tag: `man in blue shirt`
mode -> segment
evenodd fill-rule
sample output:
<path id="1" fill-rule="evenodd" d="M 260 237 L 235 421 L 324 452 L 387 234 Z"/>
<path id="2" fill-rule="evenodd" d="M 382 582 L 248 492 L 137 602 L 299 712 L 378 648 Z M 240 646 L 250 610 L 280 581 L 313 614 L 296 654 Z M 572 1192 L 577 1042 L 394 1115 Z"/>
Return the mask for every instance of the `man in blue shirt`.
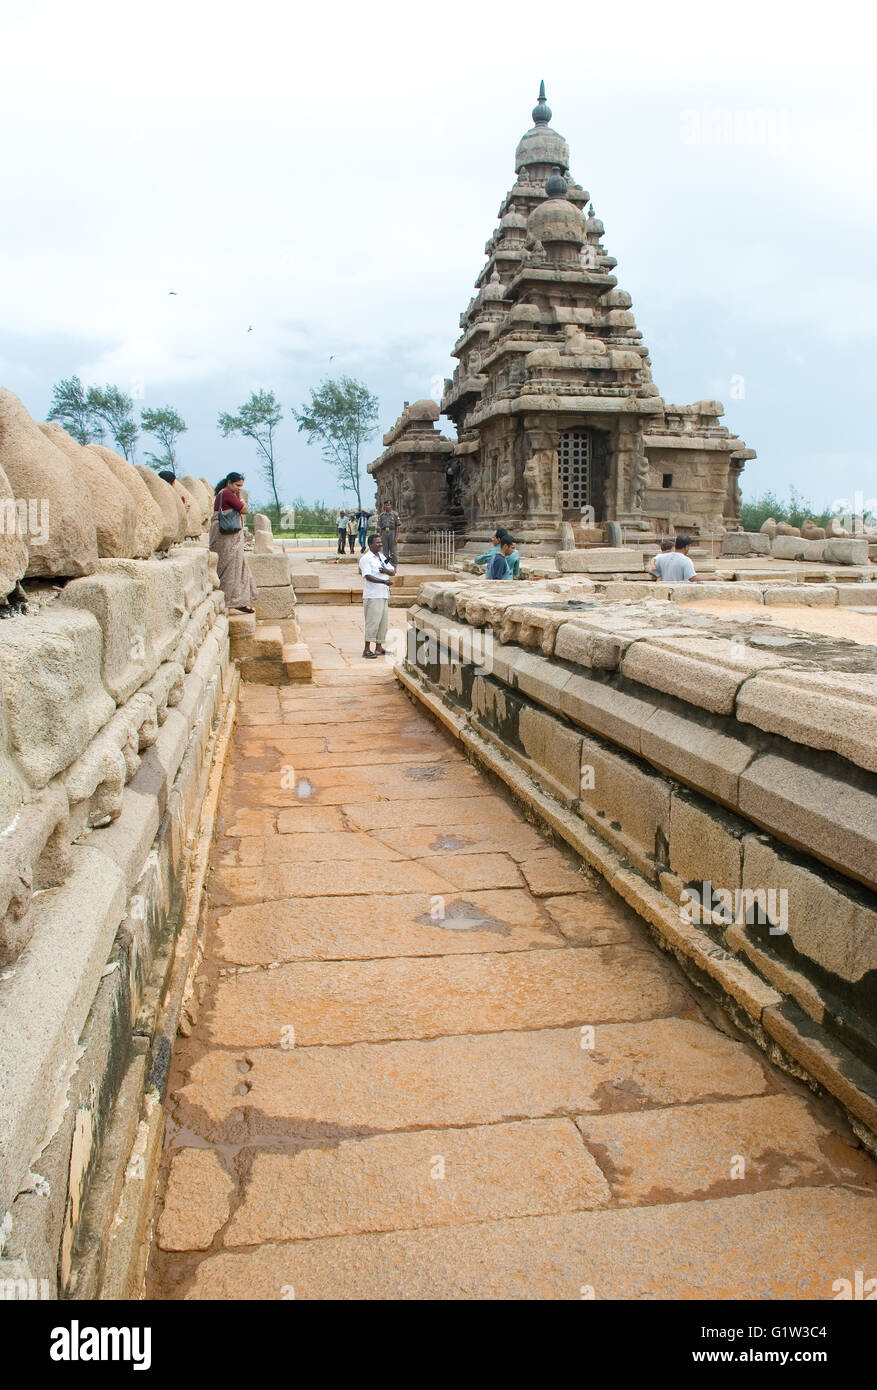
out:
<path id="1" fill-rule="evenodd" d="M 488 565 L 485 578 L 492 580 L 511 580 L 513 577 L 509 561 L 509 557 L 515 549 L 515 541 L 505 532 L 497 551 L 493 556 Z"/>
<path id="2" fill-rule="evenodd" d="M 509 535 L 505 528 L 497 528 L 494 534 L 492 546 L 485 552 L 477 557 L 475 563 L 484 565 L 489 568 L 492 559 L 499 552 L 502 540 Z M 520 565 L 520 555 L 515 547 L 508 556 L 507 562 L 511 571 L 511 578 L 517 579 Z M 486 573 L 484 577 L 489 577 Z"/>

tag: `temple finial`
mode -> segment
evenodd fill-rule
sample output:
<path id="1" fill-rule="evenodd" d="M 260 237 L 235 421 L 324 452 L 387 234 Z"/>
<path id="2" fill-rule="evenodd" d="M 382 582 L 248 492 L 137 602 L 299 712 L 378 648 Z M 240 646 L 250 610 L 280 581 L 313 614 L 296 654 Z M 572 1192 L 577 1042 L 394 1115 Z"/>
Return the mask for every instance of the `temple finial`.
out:
<path id="1" fill-rule="evenodd" d="M 540 83 L 539 95 L 537 103 L 532 112 L 532 118 L 535 125 L 548 125 L 552 116 L 551 108 L 547 104 L 544 79 Z"/>

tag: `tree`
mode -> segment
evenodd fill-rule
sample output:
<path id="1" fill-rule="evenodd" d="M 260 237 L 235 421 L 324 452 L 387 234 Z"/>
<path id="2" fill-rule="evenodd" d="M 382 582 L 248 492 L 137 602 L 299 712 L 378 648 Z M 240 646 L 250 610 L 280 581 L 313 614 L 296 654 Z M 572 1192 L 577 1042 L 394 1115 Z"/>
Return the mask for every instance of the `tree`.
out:
<path id="1" fill-rule="evenodd" d="M 132 459 L 139 431 L 133 416 L 133 403 L 131 398 L 114 385 L 108 383 L 104 388 L 93 386 L 88 389 L 87 402 L 91 417 L 106 424 L 116 445 L 120 448 L 126 459 Z"/>
<path id="2" fill-rule="evenodd" d="M 145 431 L 155 435 L 164 450 L 162 454 L 147 453 L 146 457 L 154 469 L 168 469 L 176 475 L 176 443 L 179 435 L 187 431 L 187 426 L 178 412 L 169 406 L 159 408 L 146 408 L 141 411 L 141 422 Z"/>
<path id="3" fill-rule="evenodd" d="M 249 399 L 239 409 L 238 414 L 220 413 L 217 425 L 225 439 L 239 434 L 255 443 L 260 457 L 260 471 L 272 490 L 276 508 L 276 517 L 278 524 L 280 517 L 280 502 L 277 490 L 274 445 L 274 432 L 282 421 L 282 408 L 274 392 L 261 390 L 252 392 Z"/>
<path id="4" fill-rule="evenodd" d="M 320 441 L 324 460 L 334 466 L 338 478 L 346 490 L 355 492 L 358 509 L 362 507 L 361 490 L 360 452 L 362 447 L 376 432 L 378 419 L 378 399 L 370 392 L 365 384 L 347 376 L 336 379 L 324 379 L 318 389 L 312 388 L 310 401 L 299 411 L 291 410 L 300 431 L 307 433 L 309 445 Z"/>
<path id="5" fill-rule="evenodd" d="M 87 394 L 79 377 L 75 375 L 71 378 L 62 380 L 53 387 L 53 402 L 47 417 L 47 421 L 60 423 L 82 446 L 101 437 L 102 431 L 95 423 L 92 409 Z"/>

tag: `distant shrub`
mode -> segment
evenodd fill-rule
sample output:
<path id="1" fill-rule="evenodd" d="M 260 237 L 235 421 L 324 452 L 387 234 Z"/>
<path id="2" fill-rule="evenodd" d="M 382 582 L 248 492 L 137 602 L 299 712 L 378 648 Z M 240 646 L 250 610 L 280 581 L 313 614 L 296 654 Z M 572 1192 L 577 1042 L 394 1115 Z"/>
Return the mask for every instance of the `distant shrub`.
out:
<path id="1" fill-rule="evenodd" d="M 783 503 L 772 490 L 768 490 L 752 501 L 743 501 L 740 512 L 743 529 L 750 532 L 758 531 L 766 520 L 772 516 L 777 522 L 782 521 L 799 528 L 807 519 L 819 526 L 826 526 L 831 514 L 828 510 L 817 512 L 813 510 L 808 500 L 802 497 L 795 488 L 791 486 L 788 501 Z"/>

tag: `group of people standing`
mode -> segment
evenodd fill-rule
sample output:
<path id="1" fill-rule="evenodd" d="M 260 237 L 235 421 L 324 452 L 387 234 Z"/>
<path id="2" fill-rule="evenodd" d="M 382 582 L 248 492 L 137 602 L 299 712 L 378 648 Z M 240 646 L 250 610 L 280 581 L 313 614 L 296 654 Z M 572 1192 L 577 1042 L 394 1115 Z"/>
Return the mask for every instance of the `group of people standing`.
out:
<path id="1" fill-rule="evenodd" d="M 349 513 L 339 510 L 336 519 L 338 541 L 337 554 L 344 554 L 346 549 L 353 555 L 357 542 L 363 556 L 366 552 L 370 535 L 378 535 L 383 552 L 395 567 L 397 560 L 396 547 L 397 533 L 401 524 L 398 512 L 390 504 L 379 506 L 378 512 L 364 509 Z"/>
<path id="2" fill-rule="evenodd" d="M 369 523 L 373 516 L 372 512 L 363 510 L 347 513 L 339 509 L 336 519 L 336 524 L 338 540 L 338 554 L 345 554 L 345 543 L 349 549 L 349 553 L 353 554 L 358 539 L 361 552 L 365 551 L 367 531 Z"/>

